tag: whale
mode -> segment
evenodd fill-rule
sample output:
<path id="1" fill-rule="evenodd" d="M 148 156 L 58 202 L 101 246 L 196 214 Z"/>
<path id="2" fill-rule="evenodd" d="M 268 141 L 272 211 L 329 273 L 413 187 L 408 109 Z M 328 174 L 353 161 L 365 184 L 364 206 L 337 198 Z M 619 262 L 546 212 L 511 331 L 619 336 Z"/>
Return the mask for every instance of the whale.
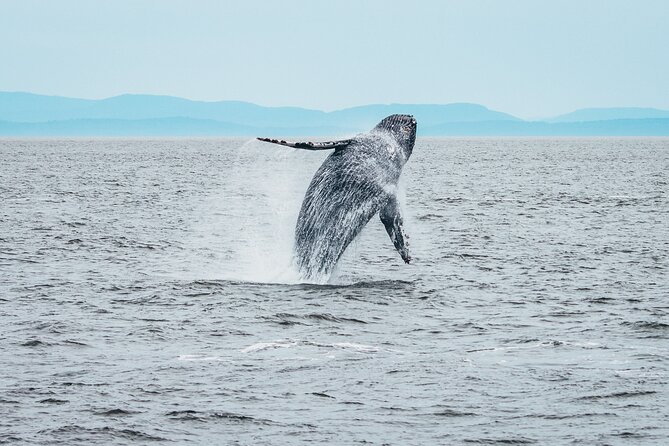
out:
<path id="1" fill-rule="evenodd" d="M 256 138 L 261 141 L 304 150 L 333 150 L 313 176 L 305 194 L 296 223 L 293 259 L 301 277 L 308 281 L 322 281 L 328 279 L 345 250 L 374 216 L 378 214 L 395 248 L 404 262 L 409 264 L 412 260 L 397 195 L 402 170 L 412 153 L 416 139 L 417 121 L 412 115 L 396 114 L 384 118 L 371 130 L 348 139 L 322 142 L 297 142 L 268 138 Z"/>

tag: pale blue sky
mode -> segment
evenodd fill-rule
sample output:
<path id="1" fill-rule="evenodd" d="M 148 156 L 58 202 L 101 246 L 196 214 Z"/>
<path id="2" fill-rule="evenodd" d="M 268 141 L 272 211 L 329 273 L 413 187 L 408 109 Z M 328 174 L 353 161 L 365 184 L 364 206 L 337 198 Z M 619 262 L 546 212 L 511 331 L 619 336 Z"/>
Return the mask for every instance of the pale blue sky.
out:
<path id="1" fill-rule="evenodd" d="M 243 100 L 265 105 L 292 105 L 329 110 L 370 103 L 433 103 L 474 102 L 526 118 L 546 117 L 584 107 L 637 106 L 669 109 L 669 0 L 571 0 L 551 1 L 529 0 L 407 0 L 403 1 L 357 0 L 261 0 L 219 1 L 207 0 L 115 1 L 71 0 L 0 0 L 0 91 L 22 91 L 98 99 L 124 93 L 166 94 L 201 100 Z"/>

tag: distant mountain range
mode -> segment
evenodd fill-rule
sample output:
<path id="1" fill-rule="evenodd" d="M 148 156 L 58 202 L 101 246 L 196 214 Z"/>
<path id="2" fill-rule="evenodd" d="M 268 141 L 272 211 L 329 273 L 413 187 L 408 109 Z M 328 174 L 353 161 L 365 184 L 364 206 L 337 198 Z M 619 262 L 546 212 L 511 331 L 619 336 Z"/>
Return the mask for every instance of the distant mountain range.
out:
<path id="1" fill-rule="evenodd" d="M 624 108 L 589 108 L 577 110 L 573 112 L 548 119 L 547 122 L 576 122 L 599 121 L 629 119 L 639 120 L 646 119 L 669 119 L 669 110 L 660 110 L 652 108 L 639 108 L 628 107 Z"/>
<path id="2" fill-rule="evenodd" d="M 98 100 L 80 99 L 15 92 L 0 92 L 0 136 L 290 136 L 333 136 L 350 134 L 369 129 L 385 116 L 395 113 L 413 114 L 419 122 L 419 136 L 529 136 L 607 136 L 669 136 L 669 111 L 646 108 L 596 108 L 584 109 L 541 121 L 528 121 L 475 104 L 459 103 L 441 105 L 411 104 L 367 105 L 329 112 L 293 107 L 266 107 L 239 101 L 203 102 L 168 96 L 140 95 L 124 95 Z"/>

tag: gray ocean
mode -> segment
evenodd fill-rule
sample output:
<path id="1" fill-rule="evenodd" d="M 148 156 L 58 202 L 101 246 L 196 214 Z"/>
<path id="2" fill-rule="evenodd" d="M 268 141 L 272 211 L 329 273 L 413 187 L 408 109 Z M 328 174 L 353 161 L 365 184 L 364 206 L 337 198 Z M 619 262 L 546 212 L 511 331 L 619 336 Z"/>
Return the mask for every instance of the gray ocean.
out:
<path id="1" fill-rule="evenodd" d="M 397 445 L 510 444 L 667 445 L 669 437 L 669 138 L 419 138 L 402 178 L 402 201 L 414 262 L 405 266 L 376 217 L 350 247 L 328 283 L 302 284 L 290 266 L 294 223 L 309 180 L 327 153 L 300 151 L 244 139 L 0 139 L 0 443 L 54 445 L 195 444 L 199 445 L 382 444 Z"/>

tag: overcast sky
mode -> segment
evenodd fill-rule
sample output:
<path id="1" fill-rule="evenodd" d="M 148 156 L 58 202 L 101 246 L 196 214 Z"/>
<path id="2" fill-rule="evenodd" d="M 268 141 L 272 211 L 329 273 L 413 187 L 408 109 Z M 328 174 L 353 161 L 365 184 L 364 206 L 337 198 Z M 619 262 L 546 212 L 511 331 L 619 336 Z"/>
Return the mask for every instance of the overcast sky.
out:
<path id="1" fill-rule="evenodd" d="M 87 98 L 100 98 L 126 93 L 166 94 L 201 100 L 242 100 L 270 106 L 290 105 L 329 110 L 371 103 L 435 103 L 472 102 L 527 118 L 547 117 L 585 107 L 631 106 L 669 108 L 669 1 L 661 0 L 542 0 L 402 0 L 242 0 L 238 1 L 190 0 L 115 0 L 111 1 L 69 0 L 0 0 L 0 89 Z"/>

